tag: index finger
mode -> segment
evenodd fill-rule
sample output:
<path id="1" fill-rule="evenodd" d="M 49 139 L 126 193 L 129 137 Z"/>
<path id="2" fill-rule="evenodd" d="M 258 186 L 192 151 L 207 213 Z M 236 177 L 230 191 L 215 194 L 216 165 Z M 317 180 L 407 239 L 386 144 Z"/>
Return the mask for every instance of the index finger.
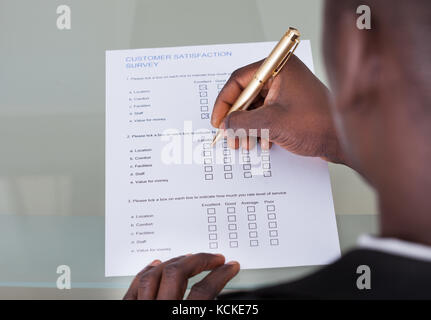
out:
<path id="1" fill-rule="evenodd" d="M 186 290 L 188 279 L 204 271 L 211 270 L 225 263 L 225 258 L 221 255 L 217 255 L 204 253 L 200 253 L 184 257 L 179 260 L 165 266 L 162 273 L 157 299 L 182 299 Z"/>
<path id="2" fill-rule="evenodd" d="M 235 102 L 238 97 L 251 80 L 254 74 L 257 70 L 263 61 L 262 60 L 241 68 L 234 71 L 229 79 L 223 88 L 220 92 L 215 102 L 211 118 L 211 123 L 214 127 L 218 128 L 229 110 Z"/>

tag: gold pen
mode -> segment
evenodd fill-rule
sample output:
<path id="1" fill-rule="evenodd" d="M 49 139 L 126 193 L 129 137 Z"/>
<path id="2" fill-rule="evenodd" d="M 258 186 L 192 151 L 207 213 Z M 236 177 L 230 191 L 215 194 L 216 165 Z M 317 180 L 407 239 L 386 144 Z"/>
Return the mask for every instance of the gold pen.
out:
<path id="1" fill-rule="evenodd" d="M 226 116 L 235 111 L 246 110 L 261 91 L 264 85 L 271 77 L 275 77 L 280 71 L 298 46 L 299 42 L 300 34 L 297 29 L 290 27 L 289 29 L 274 48 L 256 72 L 248 85 L 242 92 L 226 115 Z M 218 130 L 217 134 L 214 137 L 211 146 L 214 146 L 215 144 L 223 135 L 222 130 Z"/>

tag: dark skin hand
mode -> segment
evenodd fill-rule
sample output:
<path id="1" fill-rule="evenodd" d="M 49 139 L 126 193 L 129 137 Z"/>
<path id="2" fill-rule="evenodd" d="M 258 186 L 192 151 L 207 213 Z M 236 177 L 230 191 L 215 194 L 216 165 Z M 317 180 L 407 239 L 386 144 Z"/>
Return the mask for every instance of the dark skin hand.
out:
<path id="1" fill-rule="evenodd" d="M 212 115 L 211 123 L 214 127 L 234 130 L 245 129 L 248 135 L 254 135 L 248 130 L 257 128 L 257 136 L 260 137 L 260 130 L 269 129 L 269 141 L 277 144 L 289 151 L 299 155 L 306 156 L 319 157 L 332 162 L 345 164 L 345 160 L 340 147 L 331 115 L 328 89 L 313 74 L 302 62 L 299 58 L 293 55 L 278 75 L 266 84 L 260 95 L 247 111 L 238 111 L 231 114 L 225 119 L 226 114 L 242 91 L 247 85 L 262 62 L 257 62 L 237 70 L 233 73 L 216 100 Z M 253 139 L 246 139 L 241 133 L 237 134 L 235 139 L 234 135 L 226 133 L 229 147 L 237 149 L 240 145 L 244 148 L 250 149 L 254 146 Z M 265 139 L 261 139 L 262 148 L 268 148 L 270 143 Z"/>
<path id="2" fill-rule="evenodd" d="M 225 264 L 225 259 L 222 255 L 218 255 L 205 253 L 188 255 L 177 257 L 162 263 L 160 260 L 155 260 L 141 271 L 134 279 L 124 298 L 126 300 L 182 300 L 186 291 L 188 279 L 204 271 L 210 271 L 209 274 L 200 281 L 193 285 L 187 298 L 190 300 L 210 300 L 215 298 L 229 281 L 239 272 L 241 266 L 236 262 L 229 262 Z"/>

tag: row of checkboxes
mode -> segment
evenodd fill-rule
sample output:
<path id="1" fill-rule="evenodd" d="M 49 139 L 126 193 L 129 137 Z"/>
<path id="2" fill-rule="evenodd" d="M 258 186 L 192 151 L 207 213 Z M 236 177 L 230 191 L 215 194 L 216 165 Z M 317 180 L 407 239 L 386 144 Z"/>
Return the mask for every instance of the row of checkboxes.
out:
<path id="1" fill-rule="evenodd" d="M 209 241 L 209 248 L 212 249 L 216 249 L 218 248 L 217 235 L 217 231 L 216 218 L 215 214 L 216 212 L 215 208 L 207 208 L 207 219 L 208 223 Z"/>
<path id="2" fill-rule="evenodd" d="M 246 178 L 252 178 L 251 166 L 250 161 L 251 163 L 251 159 L 249 155 L 249 150 L 245 149 L 242 149 L 243 170 L 243 177 Z"/>
<path id="3" fill-rule="evenodd" d="M 263 171 L 263 176 L 266 177 L 270 177 L 272 176 L 270 159 L 269 151 L 267 150 L 262 150 L 261 159 L 261 163 Z"/>
<path id="4" fill-rule="evenodd" d="M 200 103 L 201 119 L 209 119 L 209 115 L 208 100 L 208 88 L 206 84 L 199 84 L 199 91 Z"/>
<path id="5" fill-rule="evenodd" d="M 270 245 L 274 246 L 279 245 L 278 232 L 277 227 L 277 223 L 276 219 L 277 219 L 275 211 L 275 205 L 269 203 L 266 207 L 268 222 L 269 233 L 270 241 Z"/>
<path id="6" fill-rule="evenodd" d="M 210 143 L 203 143 L 202 147 L 203 147 L 202 155 L 204 158 L 204 166 L 205 180 L 213 180 L 214 176 L 213 174 L 212 157 L 212 151 Z"/>
<path id="7" fill-rule="evenodd" d="M 226 208 L 228 222 L 229 240 L 229 244 L 230 248 L 238 248 L 238 243 L 237 239 L 238 239 L 237 227 L 236 222 L 237 222 L 236 209 L 235 207 L 230 206 Z"/>
<path id="8" fill-rule="evenodd" d="M 226 137 L 223 142 L 223 156 L 225 157 L 224 160 L 225 165 L 224 166 L 224 178 L 227 180 L 233 179 L 233 175 L 232 170 L 233 169 L 232 165 L 225 163 L 230 163 L 231 159 L 230 156 L 232 151 L 227 148 L 227 142 Z"/>

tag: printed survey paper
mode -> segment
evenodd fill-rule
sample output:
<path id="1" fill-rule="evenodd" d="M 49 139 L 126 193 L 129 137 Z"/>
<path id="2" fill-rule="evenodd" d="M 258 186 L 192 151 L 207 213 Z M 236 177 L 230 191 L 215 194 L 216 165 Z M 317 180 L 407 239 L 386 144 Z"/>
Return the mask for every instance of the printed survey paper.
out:
<path id="1" fill-rule="evenodd" d="M 179 255 L 202 252 L 223 253 L 227 260 L 238 260 L 243 268 L 264 268 L 326 264 L 339 256 L 340 252 L 327 163 L 319 159 L 296 156 L 276 146 L 269 151 L 263 151 L 258 147 L 250 151 L 229 149 L 222 139 L 214 149 L 210 145 L 215 130 L 210 123 L 212 108 L 217 95 L 233 71 L 238 68 L 266 57 L 274 46 L 275 42 L 236 44 L 110 51 L 106 52 L 106 276 L 134 275 L 154 259 L 165 260 Z M 310 42 L 302 41 L 295 54 L 313 71 Z"/>

